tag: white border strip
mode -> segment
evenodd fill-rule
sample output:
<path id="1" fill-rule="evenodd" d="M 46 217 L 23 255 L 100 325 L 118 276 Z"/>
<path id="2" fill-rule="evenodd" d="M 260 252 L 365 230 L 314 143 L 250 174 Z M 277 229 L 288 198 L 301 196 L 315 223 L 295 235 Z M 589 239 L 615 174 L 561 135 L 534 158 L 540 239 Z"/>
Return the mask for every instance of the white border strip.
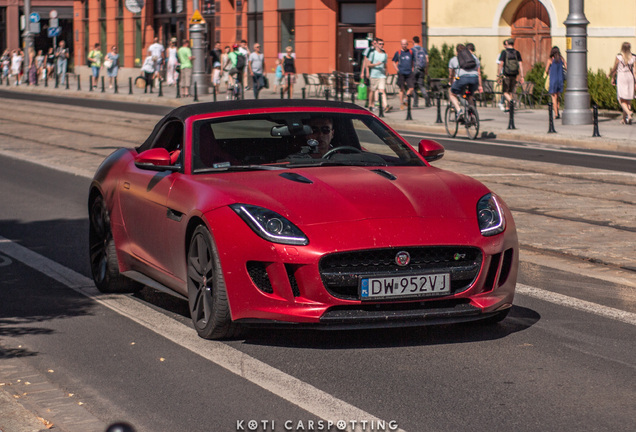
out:
<path id="1" fill-rule="evenodd" d="M 516 293 L 524 295 L 556 304 L 601 316 L 636 326 L 636 313 L 629 312 L 601 305 L 572 297 L 522 284 L 516 284 Z"/>
<path id="2" fill-rule="evenodd" d="M 171 319 L 147 306 L 125 295 L 110 295 L 102 294 L 96 289 L 92 280 L 74 271 L 5 238 L 0 235 L 0 252 L 40 272 L 62 284 L 92 299 L 98 303 L 138 323 L 152 331 L 262 388 L 312 414 L 324 420 L 333 422 L 334 430 L 351 431 L 363 431 L 361 422 L 366 421 L 367 432 L 370 425 L 384 422 L 386 430 L 406 432 L 401 429 L 389 429 L 389 421 L 398 424 L 396 420 L 382 420 L 321 390 L 221 342 L 200 339 L 193 328 Z M 337 422 L 346 422 L 346 428 L 336 428 Z M 352 424 L 354 420 L 358 422 L 353 428 Z"/>

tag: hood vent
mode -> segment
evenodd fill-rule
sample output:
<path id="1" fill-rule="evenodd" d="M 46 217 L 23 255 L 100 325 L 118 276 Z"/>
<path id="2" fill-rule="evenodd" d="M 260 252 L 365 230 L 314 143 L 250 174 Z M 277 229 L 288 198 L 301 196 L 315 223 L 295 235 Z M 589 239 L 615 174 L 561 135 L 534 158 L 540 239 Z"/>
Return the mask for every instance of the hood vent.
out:
<path id="1" fill-rule="evenodd" d="M 397 178 L 396 176 L 389 172 L 382 169 L 373 169 L 375 170 L 370 170 L 390 180 L 396 180 Z"/>
<path id="2" fill-rule="evenodd" d="M 286 173 L 281 173 L 280 176 L 286 179 L 300 183 L 313 184 L 313 181 L 299 174 L 292 172 L 284 172 Z"/>

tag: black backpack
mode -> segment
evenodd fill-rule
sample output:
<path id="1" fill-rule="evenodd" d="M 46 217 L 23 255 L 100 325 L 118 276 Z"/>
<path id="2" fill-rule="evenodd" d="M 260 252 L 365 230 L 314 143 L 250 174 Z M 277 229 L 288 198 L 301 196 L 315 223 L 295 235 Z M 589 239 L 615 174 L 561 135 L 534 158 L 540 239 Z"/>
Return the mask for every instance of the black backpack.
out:
<path id="1" fill-rule="evenodd" d="M 517 76 L 519 73 L 519 63 L 516 50 L 508 50 L 508 49 L 504 51 L 505 54 L 503 68 L 503 74 L 507 76 Z"/>
<path id="2" fill-rule="evenodd" d="M 237 54 L 236 58 L 237 60 L 236 65 L 236 69 L 238 69 L 240 71 L 244 69 L 246 64 L 246 60 L 244 55 L 240 54 Z"/>
<path id="3" fill-rule="evenodd" d="M 425 69 L 427 65 L 426 54 L 425 48 L 417 46 L 419 47 L 413 47 L 413 50 L 415 54 L 415 59 L 416 67 L 420 69 Z"/>
<path id="4" fill-rule="evenodd" d="M 457 56 L 460 68 L 466 71 L 471 71 L 476 69 L 477 64 L 475 59 L 470 50 L 466 48 L 459 52 Z"/>

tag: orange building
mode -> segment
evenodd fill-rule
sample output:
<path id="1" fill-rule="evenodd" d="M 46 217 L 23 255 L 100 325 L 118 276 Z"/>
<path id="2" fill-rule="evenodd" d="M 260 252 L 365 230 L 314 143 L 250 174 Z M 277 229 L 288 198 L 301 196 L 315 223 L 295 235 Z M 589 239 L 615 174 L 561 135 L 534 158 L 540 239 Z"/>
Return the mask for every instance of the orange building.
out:
<path id="1" fill-rule="evenodd" d="M 381 0 L 373 1 L 355 0 L 153 0 L 73 0 L 75 64 L 86 65 L 86 56 L 95 43 L 99 41 L 104 53 L 113 45 L 118 45 L 124 68 L 138 66 L 155 36 L 166 46 L 171 38 L 183 39 L 188 37 L 189 22 L 194 12 L 195 1 L 206 22 L 208 43 L 211 48 L 218 41 L 223 46 L 230 45 L 243 39 L 247 40 L 250 47 L 257 42 L 262 45 L 268 72 L 273 72 L 276 58 L 284 52 L 286 46 L 292 46 L 296 54 L 297 72 L 313 73 L 334 71 L 353 72 L 358 70 L 361 53 L 371 37 L 378 36 L 384 39 L 386 49 L 390 56 L 399 48 L 400 39 L 422 34 L 423 0 Z"/>

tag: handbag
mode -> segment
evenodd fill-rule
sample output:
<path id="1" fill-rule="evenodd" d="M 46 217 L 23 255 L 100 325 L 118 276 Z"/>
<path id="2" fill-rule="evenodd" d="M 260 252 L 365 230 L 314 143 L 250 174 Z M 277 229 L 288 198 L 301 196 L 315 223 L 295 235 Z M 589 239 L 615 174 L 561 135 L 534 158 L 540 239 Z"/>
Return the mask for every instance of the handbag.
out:
<path id="1" fill-rule="evenodd" d="M 264 84 L 264 88 L 269 89 L 269 81 L 267 76 L 263 76 Z"/>
<path id="2" fill-rule="evenodd" d="M 104 61 L 104 67 L 108 69 L 111 69 L 113 66 L 113 60 L 109 58 Z"/>

